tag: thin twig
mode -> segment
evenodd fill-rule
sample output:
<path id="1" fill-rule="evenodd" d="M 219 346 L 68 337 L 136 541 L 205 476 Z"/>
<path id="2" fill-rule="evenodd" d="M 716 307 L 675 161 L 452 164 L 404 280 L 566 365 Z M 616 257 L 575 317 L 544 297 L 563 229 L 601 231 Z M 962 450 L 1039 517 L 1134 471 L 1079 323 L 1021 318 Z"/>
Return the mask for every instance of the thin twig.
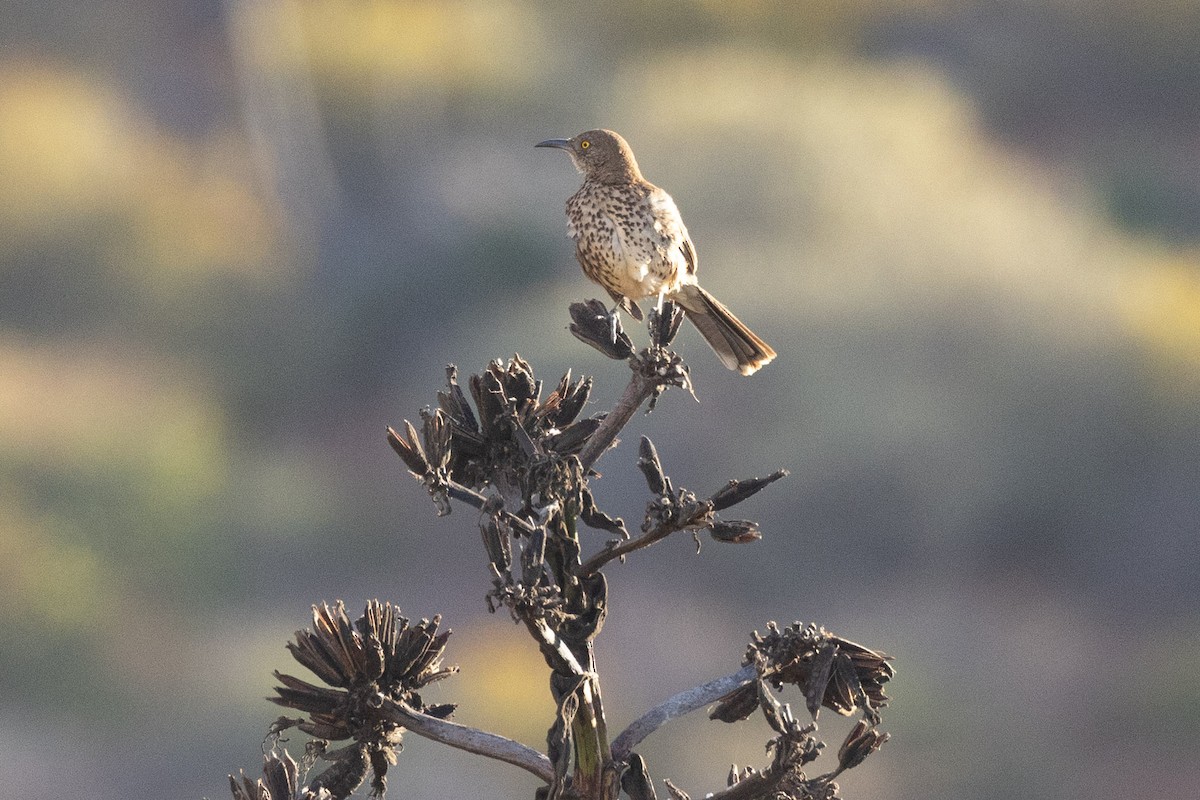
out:
<path id="1" fill-rule="evenodd" d="M 454 480 L 449 480 L 445 483 L 447 494 L 451 497 L 483 511 L 489 501 L 486 496 Z M 508 523 L 512 527 L 527 535 L 532 535 L 537 529 L 533 524 L 522 518 L 509 512 L 501 510 L 500 514 Z"/>
<path id="2" fill-rule="evenodd" d="M 652 396 L 659 382 L 642 374 L 636 367 L 628 385 L 614 407 L 587 441 L 578 456 L 585 473 L 605 451 L 610 447 L 620 431 L 629 421 L 640 406 Z"/>
<path id="3" fill-rule="evenodd" d="M 608 563 L 629 553 L 650 545 L 676 532 L 687 529 L 687 522 L 669 522 L 658 525 L 639 537 L 621 541 L 601 551 L 576 568 L 576 575 L 581 578 L 593 574 Z"/>
<path id="4" fill-rule="evenodd" d="M 613 759 L 620 761 L 627 760 L 633 748 L 662 725 L 673 719 L 687 714 L 715 702 L 730 692 L 754 680 L 756 673 L 754 665 L 747 665 L 734 674 L 715 679 L 707 683 L 679 693 L 651 709 L 632 723 L 612 741 Z"/>
<path id="5" fill-rule="evenodd" d="M 382 709 L 387 716 L 410 731 L 426 738 L 466 751 L 511 764 L 527 771 L 549 784 L 554 780 L 554 769 L 548 757 L 525 745 L 502 736 L 427 715 L 392 700 L 385 700 Z"/>

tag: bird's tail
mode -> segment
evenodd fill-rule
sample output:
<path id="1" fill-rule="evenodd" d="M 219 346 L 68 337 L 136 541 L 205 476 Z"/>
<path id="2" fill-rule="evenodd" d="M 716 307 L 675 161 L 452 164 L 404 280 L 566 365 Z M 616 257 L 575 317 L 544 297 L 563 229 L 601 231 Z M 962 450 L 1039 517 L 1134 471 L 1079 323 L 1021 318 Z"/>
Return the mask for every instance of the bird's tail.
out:
<path id="1" fill-rule="evenodd" d="M 670 298 L 682 307 L 691 321 L 727 368 L 738 371 L 744 375 L 750 375 L 773 360 L 777 353 L 737 318 L 727 307 L 698 285 L 688 284 Z"/>

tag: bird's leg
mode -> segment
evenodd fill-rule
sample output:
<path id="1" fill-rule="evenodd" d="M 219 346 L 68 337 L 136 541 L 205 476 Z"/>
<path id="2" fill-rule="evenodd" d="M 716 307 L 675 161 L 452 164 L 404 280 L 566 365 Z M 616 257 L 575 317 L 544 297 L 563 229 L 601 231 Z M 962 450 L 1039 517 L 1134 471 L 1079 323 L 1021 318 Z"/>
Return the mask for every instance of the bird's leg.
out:
<path id="1" fill-rule="evenodd" d="M 658 353 L 665 349 L 661 343 L 664 327 L 663 312 L 665 300 L 665 290 L 661 288 L 657 295 L 657 299 L 653 314 L 649 317 L 652 321 L 651 330 L 652 345 Z"/>
<path id="2" fill-rule="evenodd" d="M 619 316 L 622 305 L 621 301 L 618 301 L 611 310 L 610 315 L 610 333 L 611 341 L 614 345 L 618 339 Z"/>

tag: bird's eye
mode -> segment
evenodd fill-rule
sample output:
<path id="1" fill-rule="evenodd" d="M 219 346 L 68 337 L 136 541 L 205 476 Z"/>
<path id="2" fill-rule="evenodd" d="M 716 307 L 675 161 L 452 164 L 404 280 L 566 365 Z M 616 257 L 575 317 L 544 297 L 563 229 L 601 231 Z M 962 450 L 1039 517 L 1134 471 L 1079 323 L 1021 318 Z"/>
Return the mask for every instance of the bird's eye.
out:
<path id="1" fill-rule="evenodd" d="M 590 141 L 586 140 L 584 140 L 580 142 L 580 148 L 585 150 L 589 148 L 590 146 Z"/>

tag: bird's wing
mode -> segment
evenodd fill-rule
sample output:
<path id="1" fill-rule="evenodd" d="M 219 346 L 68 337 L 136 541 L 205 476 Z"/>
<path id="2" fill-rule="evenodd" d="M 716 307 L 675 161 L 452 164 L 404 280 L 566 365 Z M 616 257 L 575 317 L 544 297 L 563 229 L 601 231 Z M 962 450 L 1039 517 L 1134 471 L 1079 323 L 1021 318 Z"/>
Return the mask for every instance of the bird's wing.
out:
<path id="1" fill-rule="evenodd" d="M 648 197 L 650 208 L 654 221 L 654 228 L 663 238 L 670 258 L 676 258 L 675 253 L 681 254 L 686 275 L 694 275 L 698 267 L 698 260 L 688 232 L 676 205 L 668 193 L 655 186 Z"/>
<path id="2" fill-rule="evenodd" d="M 687 264 L 687 274 L 694 276 L 696 274 L 698 266 L 695 251 L 690 239 L 685 237 L 680 247 Z"/>

